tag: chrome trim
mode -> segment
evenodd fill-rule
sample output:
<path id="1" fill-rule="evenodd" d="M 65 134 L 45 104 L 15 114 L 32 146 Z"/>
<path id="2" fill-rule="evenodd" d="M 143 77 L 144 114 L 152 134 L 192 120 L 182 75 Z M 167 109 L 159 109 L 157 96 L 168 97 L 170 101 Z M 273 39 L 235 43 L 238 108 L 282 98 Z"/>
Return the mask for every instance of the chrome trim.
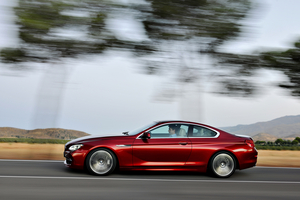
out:
<path id="1" fill-rule="evenodd" d="M 175 139 L 185 139 L 190 137 L 154 137 L 156 138 L 151 137 L 150 139 L 168 139 L 166 138 L 170 139 L 172 138 Z M 139 139 L 141 139 L 140 137 Z"/>
<path id="2" fill-rule="evenodd" d="M 250 139 L 251 138 L 252 140 L 252 137 L 247 135 L 233 134 L 236 136 Z"/>
<path id="3" fill-rule="evenodd" d="M 198 126 L 206 128 L 211 130 L 217 133 L 216 136 L 212 137 L 164 137 L 152 138 L 152 137 L 149 139 L 163 139 L 170 138 L 168 139 L 173 138 L 218 138 L 220 134 L 220 132 L 211 128 L 208 127 L 204 125 L 193 124 L 193 122 L 191 122 L 191 124 L 185 122 L 179 123 L 181 122 L 176 122 L 178 124 L 192 126 L 190 125 L 194 126 Z M 168 122 L 170 123 L 166 123 L 148 130 L 148 131 L 152 131 L 152 130 L 160 127 L 166 125 L 170 124 L 174 124 L 175 122 Z M 138 139 L 143 139 L 141 138 L 140 138 L 142 134 L 139 135 L 135 138 Z M 146 130 L 142 131 L 143 132 Z"/>
<path id="4" fill-rule="evenodd" d="M 188 137 L 191 138 L 202 138 L 200 139 L 204 138 L 202 139 L 212 138 L 216 138 L 220 135 L 219 134 L 218 132 L 217 135 L 213 137 Z"/>
<path id="5" fill-rule="evenodd" d="M 130 147 L 132 145 L 115 145 L 118 147 Z"/>

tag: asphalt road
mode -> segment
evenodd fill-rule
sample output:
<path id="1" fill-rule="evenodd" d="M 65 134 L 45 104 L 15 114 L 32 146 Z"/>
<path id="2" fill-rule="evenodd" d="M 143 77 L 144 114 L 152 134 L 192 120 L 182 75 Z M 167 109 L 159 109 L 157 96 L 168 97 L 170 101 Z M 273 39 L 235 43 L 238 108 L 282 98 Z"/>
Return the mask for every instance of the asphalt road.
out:
<path id="1" fill-rule="evenodd" d="M 93 176 L 82 171 L 72 170 L 64 167 L 63 162 L 59 161 L 30 161 L 0 160 L 0 200 L 19 199 L 28 199 L 32 200 L 39 199 L 82 199 L 108 199 L 112 200 L 116 199 L 124 200 L 143 199 L 147 200 L 162 199 L 166 200 L 199 199 L 249 199 L 253 200 L 260 199 L 295 199 L 300 200 L 300 169 L 292 168 L 274 168 L 256 167 L 240 171 L 238 169 L 232 177 L 225 179 L 214 178 L 204 174 L 197 173 L 167 172 L 118 172 L 108 176 L 103 177 Z"/>

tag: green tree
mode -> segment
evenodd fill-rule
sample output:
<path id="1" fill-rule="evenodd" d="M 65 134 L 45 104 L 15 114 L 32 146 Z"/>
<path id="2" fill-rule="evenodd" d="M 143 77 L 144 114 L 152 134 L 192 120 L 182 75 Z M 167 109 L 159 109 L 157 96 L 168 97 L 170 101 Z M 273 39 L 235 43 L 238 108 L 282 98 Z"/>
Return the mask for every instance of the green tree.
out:
<path id="1" fill-rule="evenodd" d="M 284 142 L 284 140 L 280 138 L 276 140 L 275 143 L 276 144 L 282 145 Z"/>
<path id="2" fill-rule="evenodd" d="M 285 144 L 287 145 L 291 145 L 292 141 L 288 140 L 285 140 Z"/>
<path id="3" fill-rule="evenodd" d="M 292 145 L 298 145 L 299 141 L 295 139 L 292 141 Z"/>
<path id="4" fill-rule="evenodd" d="M 260 145 L 265 145 L 266 143 L 266 141 L 262 141 L 258 140 L 254 143 Z"/>
<path id="5" fill-rule="evenodd" d="M 273 142 L 269 141 L 268 140 L 267 145 L 271 146 L 272 144 L 273 146 Z"/>

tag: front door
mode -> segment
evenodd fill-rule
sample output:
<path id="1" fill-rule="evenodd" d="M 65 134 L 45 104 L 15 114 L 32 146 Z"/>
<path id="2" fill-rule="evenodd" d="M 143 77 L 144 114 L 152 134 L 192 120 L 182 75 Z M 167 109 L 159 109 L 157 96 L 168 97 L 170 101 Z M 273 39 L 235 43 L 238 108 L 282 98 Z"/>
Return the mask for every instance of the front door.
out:
<path id="1" fill-rule="evenodd" d="M 151 135 L 151 139 L 144 139 L 138 138 L 134 141 L 133 148 L 133 165 L 136 167 L 177 167 L 184 166 L 190 155 L 191 151 L 191 142 L 187 136 L 188 130 L 189 125 L 177 124 L 168 125 L 163 125 L 150 131 Z"/>

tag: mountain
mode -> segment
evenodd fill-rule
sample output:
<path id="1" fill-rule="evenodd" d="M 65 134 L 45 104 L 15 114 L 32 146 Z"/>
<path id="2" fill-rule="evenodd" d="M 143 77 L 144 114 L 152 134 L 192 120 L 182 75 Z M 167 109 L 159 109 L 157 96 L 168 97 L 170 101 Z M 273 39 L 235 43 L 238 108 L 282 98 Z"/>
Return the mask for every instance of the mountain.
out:
<path id="1" fill-rule="evenodd" d="M 84 132 L 74 130 L 55 128 L 41 129 L 29 130 L 7 127 L 1 127 L 0 130 L 0 137 L 5 138 L 16 138 L 14 137 L 21 138 L 26 138 L 47 139 L 62 139 L 69 140 L 74 139 L 76 138 L 91 135 Z"/>
<path id="2" fill-rule="evenodd" d="M 260 122 L 248 125 L 239 125 L 231 127 L 225 127 L 219 128 L 226 131 L 230 133 L 246 135 L 253 136 L 264 133 L 264 134 L 268 134 L 274 136 L 278 138 L 290 138 L 291 136 L 295 138 L 296 137 L 300 137 L 300 115 L 295 115 L 297 116 L 286 116 L 278 118 L 275 119 L 270 121 L 264 122 Z"/>
<path id="3" fill-rule="evenodd" d="M 257 140 L 262 141 L 271 141 L 273 142 L 277 140 L 279 138 L 270 134 L 264 133 L 260 133 L 258 134 L 257 134 L 253 136 L 252 137 L 254 141 L 259 141 Z"/>

